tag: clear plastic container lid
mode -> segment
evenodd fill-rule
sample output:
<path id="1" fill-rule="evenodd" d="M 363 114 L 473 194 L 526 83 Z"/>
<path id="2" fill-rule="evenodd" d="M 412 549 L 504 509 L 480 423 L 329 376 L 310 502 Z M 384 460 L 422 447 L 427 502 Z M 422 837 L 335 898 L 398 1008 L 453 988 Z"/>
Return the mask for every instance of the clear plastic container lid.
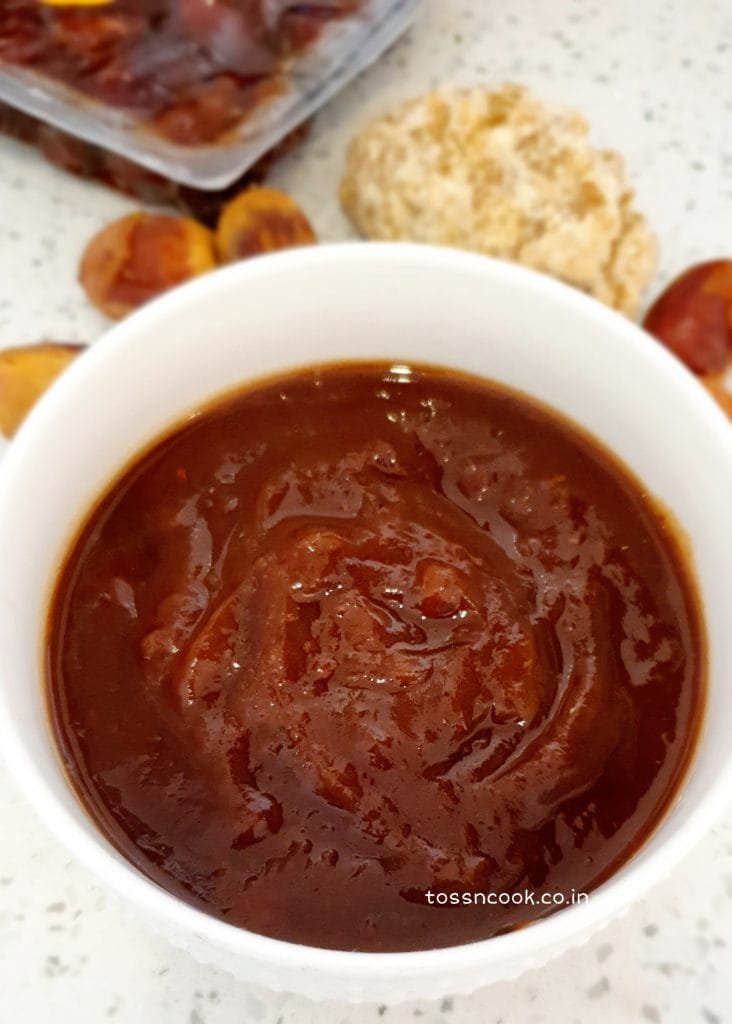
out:
<path id="1" fill-rule="evenodd" d="M 207 144 L 183 145 L 167 140 L 141 112 L 126 110 L 92 99 L 66 84 L 33 69 L 0 61 L 0 100 L 77 137 L 121 155 L 176 182 L 199 189 L 218 190 L 232 183 L 295 127 L 309 117 L 349 81 L 378 58 L 411 25 L 421 0 L 361 0 L 357 12 L 327 22 L 314 42 L 278 71 L 278 81 L 284 88 L 260 102 L 222 140 Z M 104 7 L 78 7 L 78 11 L 101 11 Z"/>

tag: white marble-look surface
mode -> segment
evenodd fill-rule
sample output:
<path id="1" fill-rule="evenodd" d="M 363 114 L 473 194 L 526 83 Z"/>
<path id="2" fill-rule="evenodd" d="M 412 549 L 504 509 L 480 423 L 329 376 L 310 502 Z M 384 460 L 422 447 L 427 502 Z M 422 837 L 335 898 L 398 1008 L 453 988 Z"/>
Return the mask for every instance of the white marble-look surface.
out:
<path id="1" fill-rule="evenodd" d="M 69 857 L 34 816 L 3 767 L 0 776 L 0 1024 L 98 1024 L 108 1019 L 123 1024 L 372 1024 L 378 1021 L 423 1024 L 547 1024 L 551 1022 L 621 1024 L 719 1024 L 732 1020 L 732 811 L 685 861 L 641 903 L 580 950 L 517 981 L 437 1004 L 410 1004 L 394 1009 L 321 1005 L 248 988 L 174 950 L 135 921 L 134 915 Z M 659 236 L 661 256 L 658 284 L 694 260 L 732 254 L 732 10 L 729 0 L 574 0 L 424 0 L 424 15 L 410 35 L 321 114 L 310 141 L 278 168 L 274 180 L 298 197 L 324 239 L 342 239 L 350 233 L 334 199 L 345 143 L 362 119 L 399 99 L 444 82 L 497 84 L 507 79 L 528 83 L 547 99 L 574 105 L 588 115 L 597 143 L 619 149 L 625 156 L 639 201 Z M 43 339 L 94 341 L 106 324 L 88 305 L 75 280 L 79 254 L 90 233 L 133 205 L 113 193 L 75 180 L 49 167 L 29 149 L 0 139 L 0 346 Z"/>

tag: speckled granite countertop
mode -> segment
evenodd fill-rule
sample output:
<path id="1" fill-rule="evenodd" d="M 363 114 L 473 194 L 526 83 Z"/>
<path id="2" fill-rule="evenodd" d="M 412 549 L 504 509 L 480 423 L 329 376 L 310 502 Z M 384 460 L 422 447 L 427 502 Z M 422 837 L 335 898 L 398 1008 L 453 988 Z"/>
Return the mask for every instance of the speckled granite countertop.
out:
<path id="1" fill-rule="evenodd" d="M 50 836 L 18 793 L 5 769 L 0 769 L 0 1024 L 98 1024 L 107 1019 L 124 1024 L 307 1024 L 311 1022 L 457 1024 L 516 1022 L 715 1024 L 732 1020 L 732 811 L 685 862 L 641 903 L 580 950 L 513 983 L 495 986 L 469 997 L 397 1008 L 322 1006 L 245 987 L 175 951 L 135 922 L 131 912 L 101 887 Z M 310 141 L 276 170 L 275 180 L 300 199 L 324 239 L 347 238 L 348 229 L 334 199 L 345 142 L 360 121 L 394 101 L 446 81 L 498 83 L 507 79 L 528 83 L 547 99 L 575 105 L 590 118 L 596 142 L 624 152 L 639 200 L 661 240 L 660 282 L 691 261 L 731 253 L 732 237 L 732 9 L 728 0 L 614 0 L 610 3 L 558 0 L 539 4 L 534 0 L 424 0 L 424 14 L 414 32 L 322 113 Z M 74 279 L 81 246 L 95 229 L 131 206 L 119 196 L 73 180 L 45 165 L 31 150 L 0 140 L 0 346 L 42 338 L 93 340 L 106 325 L 87 305 Z"/>

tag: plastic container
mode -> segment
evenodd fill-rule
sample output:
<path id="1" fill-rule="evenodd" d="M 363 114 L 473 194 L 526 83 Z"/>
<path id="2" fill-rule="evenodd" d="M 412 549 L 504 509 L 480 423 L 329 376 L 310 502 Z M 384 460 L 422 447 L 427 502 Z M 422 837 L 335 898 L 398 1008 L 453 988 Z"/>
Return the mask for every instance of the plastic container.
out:
<path id="1" fill-rule="evenodd" d="M 144 203 L 160 206 L 172 206 L 212 227 L 216 224 L 222 206 L 245 188 L 265 180 L 273 164 L 286 153 L 297 147 L 308 134 L 310 122 L 306 121 L 290 133 L 226 188 L 217 190 L 197 189 L 171 180 L 124 157 L 72 135 L 0 101 L 0 132 L 37 148 L 49 162 L 65 171 L 83 179 L 102 183 Z"/>
<path id="2" fill-rule="evenodd" d="M 732 506 L 732 436 L 727 419 L 690 373 L 636 325 L 577 291 L 515 265 L 447 249 L 364 243 L 306 248 L 246 261 L 197 279 L 130 316 L 74 363 L 44 396 L 16 435 L 0 469 L 0 750 L 41 817 L 75 856 L 130 902 L 139 918 L 197 957 L 252 982 L 316 998 L 389 1003 L 469 991 L 492 981 L 510 979 L 583 941 L 664 877 L 725 808 L 732 783 L 732 546 L 729 542 L 729 510 Z M 155 885 L 113 849 L 84 811 L 65 778 L 45 715 L 43 646 L 47 607 L 58 567 L 78 525 L 117 472 L 152 439 L 221 392 L 249 380 L 314 363 L 350 360 L 426 361 L 494 379 L 559 409 L 610 448 L 672 513 L 685 532 L 706 620 L 709 680 L 706 712 L 695 754 L 672 805 L 641 849 L 587 899 L 516 931 L 467 945 L 404 954 L 340 952 L 272 940 L 207 916 Z"/>
<path id="3" fill-rule="evenodd" d="M 358 13 L 328 21 L 316 41 L 299 52 L 272 77 L 283 85 L 283 91 L 262 101 L 222 139 L 211 144 L 183 145 L 169 141 L 149 124 L 144 115 L 99 102 L 31 68 L 0 61 L 0 100 L 69 134 L 110 151 L 178 183 L 206 190 L 222 189 L 231 184 L 354 77 L 373 62 L 410 26 L 421 0 L 360 0 Z M 103 12 L 105 7 L 79 7 L 79 12 Z"/>

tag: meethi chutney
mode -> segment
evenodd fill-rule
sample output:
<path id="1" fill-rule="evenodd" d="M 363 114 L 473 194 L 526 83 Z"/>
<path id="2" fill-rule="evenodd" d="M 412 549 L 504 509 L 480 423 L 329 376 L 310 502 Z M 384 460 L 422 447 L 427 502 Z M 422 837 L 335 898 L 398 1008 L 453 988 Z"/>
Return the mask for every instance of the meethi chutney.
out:
<path id="1" fill-rule="evenodd" d="M 55 737 L 74 788 L 100 829 L 129 860 L 159 885 L 215 917 L 278 939 L 343 950 L 394 951 L 440 947 L 479 940 L 522 925 L 557 908 L 528 898 L 591 891 L 636 852 L 667 809 L 691 756 L 702 712 L 705 663 L 696 591 L 672 524 L 625 468 L 578 428 L 519 394 L 450 371 L 372 363 L 313 367 L 255 385 L 217 401 L 138 457 L 92 511 L 62 570 L 49 617 L 48 690 Z M 453 894 L 524 893 L 522 904 L 455 904 Z"/>

